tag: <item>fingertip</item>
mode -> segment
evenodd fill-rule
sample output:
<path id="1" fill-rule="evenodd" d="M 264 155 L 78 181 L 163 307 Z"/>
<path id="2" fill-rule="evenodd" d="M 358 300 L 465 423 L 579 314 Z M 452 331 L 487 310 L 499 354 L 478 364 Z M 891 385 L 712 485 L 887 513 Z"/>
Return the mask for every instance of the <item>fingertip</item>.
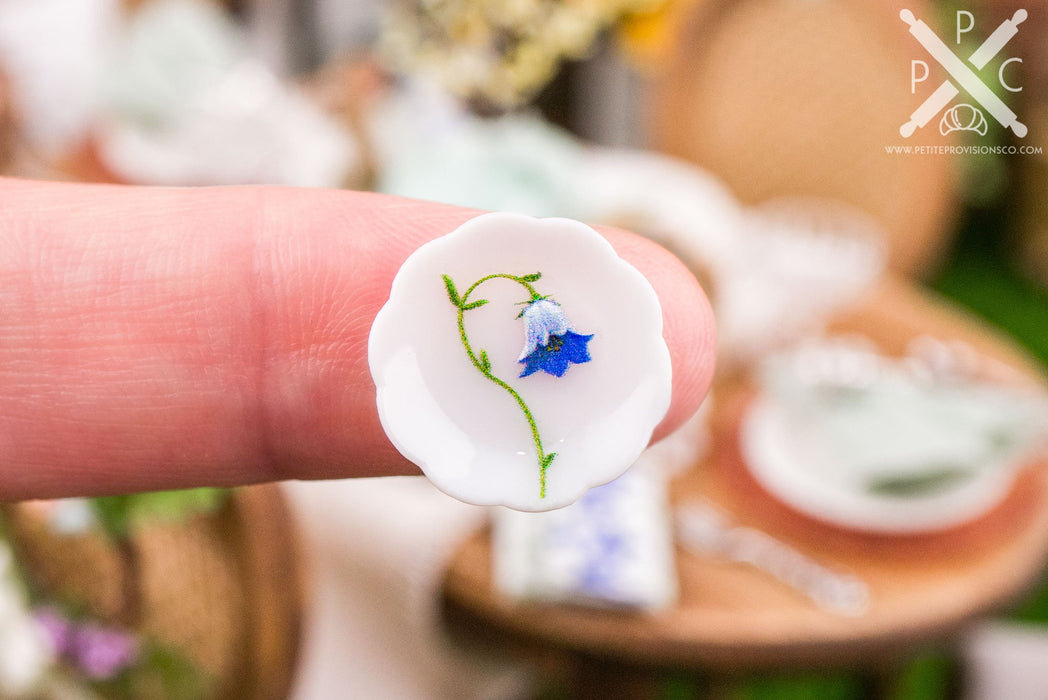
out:
<path id="1" fill-rule="evenodd" d="M 673 374 L 673 390 L 670 409 L 653 434 L 653 441 L 657 441 L 673 432 L 697 411 L 709 390 L 715 368 L 716 346 L 716 330 L 712 308 L 706 294 L 693 273 L 672 253 L 650 240 L 624 230 L 603 228 L 602 232 L 616 249 L 619 255 L 636 267 L 649 281 L 659 298 L 663 313 L 663 335 L 669 349 Z"/>

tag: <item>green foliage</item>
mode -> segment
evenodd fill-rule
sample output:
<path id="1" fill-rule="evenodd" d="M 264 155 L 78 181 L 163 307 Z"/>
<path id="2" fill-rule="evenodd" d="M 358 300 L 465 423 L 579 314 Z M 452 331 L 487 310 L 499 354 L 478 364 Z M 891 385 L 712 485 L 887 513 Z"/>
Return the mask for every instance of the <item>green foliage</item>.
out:
<path id="1" fill-rule="evenodd" d="M 228 494 L 227 490 L 210 488 L 193 489 L 100 497 L 91 500 L 93 509 L 103 528 L 110 536 L 119 539 L 128 537 L 137 527 L 150 522 L 159 521 L 176 522 L 197 514 L 213 512 L 221 506 Z"/>
<path id="2" fill-rule="evenodd" d="M 956 661 L 948 655 L 940 652 L 927 652 L 914 659 L 895 675 L 885 696 L 889 700 L 937 700 L 955 696 Z"/>
<path id="3" fill-rule="evenodd" d="M 968 307 L 1014 337 L 1044 362 L 1048 362 L 1048 293 L 1007 266 L 998 254 L 985 255 L 978 246 L 972 245 L 970 250 L 963 251 L 942 273 L 934 283 L 936 289 Z"/>
<path id="4" fill-rule="evenodd" d="M 858 700 L 868 695 L 862 678 L 856 675 L 843 672 L 801 674 L 785 676 L 757 676 L 742 680 L 726 695 L 733 700 Z"/>
<path id="5" fill-rule="evenodd" d="M 662 700 L 697 700 L 705 695 L 699 693 L 701 681 L 696 675 L 679 672 L 669 672 L 663 680 L 660 695 Z"/>
<path id="6" fill-rule="evenodd" d="M 166 700 L 204 700 L 215 696 L 214 679 L 183 653 L 171 647 L 154 643 L 146 643 L 142 650 L 142 656 L 136 664 L 112 679 L 93 683 L 93 687 L 105 697 L 132 700 L 139 698 L 162 698 Z"/>
<path id="7" fill-rule="evenodd" d="M 1048 364 L 1048 292 L 1018 272 L 1012 262 L 1015 253 L 1008 248 L 1011 207 L 998 209 L 978 209 L 969 211 L 951 258 L 932 283 L 933 288 L 965 306 L 1010 335 L 1044 363 Z M 1038 591 L 1012 616 L 1020 621 L 1048 623 L 1048 579 Z"/>

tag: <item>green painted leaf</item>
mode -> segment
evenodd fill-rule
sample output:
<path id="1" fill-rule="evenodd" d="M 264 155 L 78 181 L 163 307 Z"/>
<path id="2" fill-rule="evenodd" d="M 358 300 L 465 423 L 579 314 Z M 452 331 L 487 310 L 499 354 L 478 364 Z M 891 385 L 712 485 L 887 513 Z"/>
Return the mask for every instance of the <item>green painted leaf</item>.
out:
<path id="1" fill-rule="evenodd" d="M 534 282 L 539 280 L 542 276 L 541 272 L 532 273 L 527 275 L 522 276 L 521 279 L 526 282 Z"/>
<path id="2" fill-rule="evenodd" d="M 542 468 L 548 468 L 554 459 L 557 455 L 557 453 L 550 453 L 543 458 L 542 463 Z"/>
<path id="3" fill-rule="evenodd" d="M 461 301 L 454 283 L 448 275 L 442 275 L 447 291 L 451 303 L 457 307 L 462 307 Z"/>
<path id="4" fill-rule="evenodd" d="M 461 307 L 463 311 L 474 309 L 484 305 L 488 303 L 488 300 L 483 299 L 472 302 Z"/>
<path id="5" fill-rule="evenodd" d="M 479 358 L 482 370 L 486 373 L 490 373 L 490 361 L 487 354 L 485 350 L 481 350 Z"/>

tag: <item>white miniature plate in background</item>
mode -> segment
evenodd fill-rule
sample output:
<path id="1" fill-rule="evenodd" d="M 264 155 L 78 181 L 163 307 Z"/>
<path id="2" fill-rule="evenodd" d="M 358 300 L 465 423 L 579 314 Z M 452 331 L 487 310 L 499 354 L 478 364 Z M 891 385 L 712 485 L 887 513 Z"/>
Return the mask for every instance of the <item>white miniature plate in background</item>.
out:
<path id="1" fill-rule="evenodd" d="M 989 512 L 1008 495 L 1017 477 L 1041 443 L 1048 423 L 1048 407 L 1042 394 L 1031 388 L 1008 387 L 983 381 L 963 367 L 959 350 L 930 338 L 919 338 L 902 359 L 882 355 L 866 341 L 853 338 L 815 340 L 765 359 L 759 377 L 761 391 L 743 421 L 739 440 L 744 459 L 753 477 L 777 498 L 816 518 L 852 529 L 889 534 L 910 534 L 940 531 L 967 523 Z M 929 349 L 948 354 L 949 363 L 937 365 Z"/>
<path id="2" fill-rule="evenodd" d="M 899 535 L 937 532 L 960 526 L 984 515 L 1000 503 L 1009 492 L 1017 476 L 1016 464 L 989 464 L 954 486 L 932 493 L 904 498 L 893 498 L 863 490 L 840 479 L 825 478 L 833 464 L 810 445 L 802 444 L 783 406 L 759 397 L 749 410 L 742 427 L 741 444 L 748 468 L 756 480 L 772 494 L 789 505 L 820 520 L 851 529 L 874 533 Z"/>
<path id="3" fill-rule="evenodd" d="M 672 368 L 662 332 L 661 310 L 654 289 L 636 269 L 618 257 L 609 243 L 590 227 L 569 219 L 543 219 L 500 213 L 478 216 L 447 235 L 425 245 L 410 256 L 394 279 L 389 300 L 376 317 L 369 340 L 369 364 L 376 384 L 379 415 L 388 437 L 402 454 L 420 467 L 436 486 L 457 499 L 480 505 L 505 505 L 518 510 L 541 511 L 567 506 L 593 487 L 615 479 L 635 462 L 670 405 Z"/>

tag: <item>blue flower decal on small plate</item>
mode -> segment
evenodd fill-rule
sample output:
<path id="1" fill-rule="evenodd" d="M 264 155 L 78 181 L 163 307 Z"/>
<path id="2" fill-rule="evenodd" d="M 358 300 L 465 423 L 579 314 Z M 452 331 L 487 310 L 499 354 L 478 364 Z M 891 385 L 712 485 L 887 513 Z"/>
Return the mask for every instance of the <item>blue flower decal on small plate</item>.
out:
<path id="1" fill-rule="evenodd" d="M 369 343 L 369 362 L 376 385 L 379 415 L 388 437 L 404 456 L 418 465 L 438 488 L 463 501 L 486 505 L 500 504 L 526 511 L 548 510 L 570 504 L 590 488 L 614 479 L 637 459 L 669 406 L 671 365 L 662 334 L 661 310 L 652 287 L 637 270 L 619 258 L 604 238 L 588 226 L 566 219 L 540 219 L 510 214 L 485 214 L 421 248 L 407 259 L 393 282 L 390 298 L 374 321 Z"/>
<path id="2" fill-rule="evenodd" d="M 593 335 L 581 335 L 574 330 L 559 304 L 547 298 L 538 298 L 527 303 L 526 307 L 520 314 L 525 323 L 525 346 L 517 361 L 526 365 L 519 377 L 525 377 L 541 370 L 558 377 L 564 376 L 570 364 L 579 364 L 591 361 L 587 346 Z"/>

